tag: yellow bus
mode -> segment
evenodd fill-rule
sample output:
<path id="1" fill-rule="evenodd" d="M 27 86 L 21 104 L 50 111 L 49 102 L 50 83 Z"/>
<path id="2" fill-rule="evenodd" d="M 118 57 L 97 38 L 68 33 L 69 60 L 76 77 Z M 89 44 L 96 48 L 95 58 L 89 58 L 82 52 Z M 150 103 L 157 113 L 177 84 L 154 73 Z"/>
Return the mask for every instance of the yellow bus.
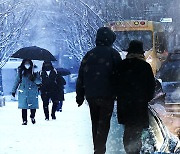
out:
<path id="1" fill-rule="evenodd" d="M 167 46 L 166 41 L 165 32 L 164 28 L 160 22 L 149 21 L 145 20 L 126 20 L 124 21 L 114 21 L 106 23 L 105 26 L 110 28 L 115 32 L 117 37 L 116 40 L 115 44 L 115 48 L 119 50 L 123 59 L 123 53 L 127 53 L 128 52 L 124 52 L 128 47 L 130 41 L 133 40 L 139 40 L 143 42 L 144 46 L 146 60 L 152 67 L 154 76 L 161 66 L 162 62 L 166 59 L 168 53 L 167 50 Z"/>

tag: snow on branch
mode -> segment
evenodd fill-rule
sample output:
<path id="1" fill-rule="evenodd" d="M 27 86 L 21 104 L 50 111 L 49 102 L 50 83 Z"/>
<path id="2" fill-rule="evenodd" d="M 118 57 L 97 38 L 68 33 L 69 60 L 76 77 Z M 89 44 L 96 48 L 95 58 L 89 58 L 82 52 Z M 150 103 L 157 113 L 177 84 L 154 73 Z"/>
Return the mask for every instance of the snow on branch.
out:
<path id="1" fill-rule="evenodd" d="M 23 27 L 25 27 L 25 26 L 30 18 L 34 11 L 34 9 L 33 5 L 19 1 L 15 2 L 16 1 L 9 3 L 3 2 L 5 3 L 0 3 L 0 37 L 0 68 L 2 68 L 5 64 L 13 52 L 14 51 L 14 47 L 16 44 L 21 35 Z"/>

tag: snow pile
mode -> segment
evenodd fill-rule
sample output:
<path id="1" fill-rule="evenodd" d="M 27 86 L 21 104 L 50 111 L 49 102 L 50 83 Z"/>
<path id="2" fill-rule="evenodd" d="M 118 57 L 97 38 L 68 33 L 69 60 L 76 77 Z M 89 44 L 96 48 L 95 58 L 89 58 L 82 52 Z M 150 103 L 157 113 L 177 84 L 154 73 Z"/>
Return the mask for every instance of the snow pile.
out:
<path id="1" fill-rule="evenodd" d="M 144 130 L 141 137 L 142 143 L 143 147 L 142 145 L 141 152 L 141 154 L 150 153 L 151 153 L 155 152 L 156 148 L 156 143 L 157 145 L 153 130 L 150 126 L 148 129 L 144 129 Z"/>

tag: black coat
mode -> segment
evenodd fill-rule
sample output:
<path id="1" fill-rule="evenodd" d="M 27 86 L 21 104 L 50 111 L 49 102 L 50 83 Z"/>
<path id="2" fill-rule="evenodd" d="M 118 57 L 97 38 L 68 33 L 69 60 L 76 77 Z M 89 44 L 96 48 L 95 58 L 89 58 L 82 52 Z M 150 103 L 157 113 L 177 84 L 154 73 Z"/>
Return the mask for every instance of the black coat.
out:
<path id="1" fill-rule="evenodd" d="M 129 121 L 127 120 L 137 119 L 145 121 L 149 122 L 148 121 L 148 102 L 153 98 L 155 86 L 155 81 L 151 66 L 146 62 L 143 60 L 136 58 L 130 58 L 124 60 L 119 63 L 118 68 L 118 78 L 117 76 L 118 84 L 118 117 L 119 123 L 125 123 Z"/>
<path id="2" fill-rule="evenodd" d="M 110 98 L 114 95 L 113 91 L 113 68 L 115 64 L 116 64 L 120 57 L 118 52 L 116 52 L 113 48 L 109 47 L 102 46 L 98 46 L 86 54 L 80 67 L 79 72 L 76 88 L 77 96 L 82 97 L 86 96 L 86 98 Z"/>
<path id="3" fill-rule="evenodd" d="M 49 77 L 46 72 L 47 71 L 42 71 L 41 73 L 42 83 L 40 87 L 41 94 L 46 94 L 47 92 L 53 94 L 51 95 L 58 96 L 56 97 L 60 100 L 64 100 L 64 86 L 66 83 L 66 82 L 62 76 L 55 70 L 51 70 L 50 75 L 49 73 Z"/>
<path id="4" fill-rule="evenodd" d="M 112 98 L 114 94 L 114 88 L 113 84 L 114 84 L 113 76 L 115 72 L 117 63 L 122 60 L 121 59 L 120 54 L 114 49 L 111 47 L 113 43 L 115 40 L 115 35 L 112 31 L 107 28 L 100 28 L 97 33 L 96 40 L 96 47 L 88 52 L 87 52 L 82 61 L 81 64 L 76 85 L 76 91 L 77 95 L 76 100 L 77 102 L 82 103 L 84 99 L 84 95 L 87 98 Z"/>

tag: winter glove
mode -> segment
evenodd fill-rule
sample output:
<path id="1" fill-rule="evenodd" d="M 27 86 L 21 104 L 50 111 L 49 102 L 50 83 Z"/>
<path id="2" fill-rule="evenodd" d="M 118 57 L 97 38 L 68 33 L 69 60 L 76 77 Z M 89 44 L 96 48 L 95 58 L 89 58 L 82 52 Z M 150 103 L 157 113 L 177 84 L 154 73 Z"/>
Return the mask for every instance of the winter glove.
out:
<path id="1" fill-rule="evenodd" d="M 78 105 L 79 108 L 83 103 L 84 102 L 79 102 Z"/>
<path id="2" fill-rule="evenodd" d="M 15 93 L 13 92 L 12 91 L 12 96 L 15 97 Z"/>
<path id="3" fill-rule="evenodd" d="M 84 99 L 85 98 L 80 98 L 76 96 L 76 101 L 78 105 L 79 108 L 83 103 Z"/>

